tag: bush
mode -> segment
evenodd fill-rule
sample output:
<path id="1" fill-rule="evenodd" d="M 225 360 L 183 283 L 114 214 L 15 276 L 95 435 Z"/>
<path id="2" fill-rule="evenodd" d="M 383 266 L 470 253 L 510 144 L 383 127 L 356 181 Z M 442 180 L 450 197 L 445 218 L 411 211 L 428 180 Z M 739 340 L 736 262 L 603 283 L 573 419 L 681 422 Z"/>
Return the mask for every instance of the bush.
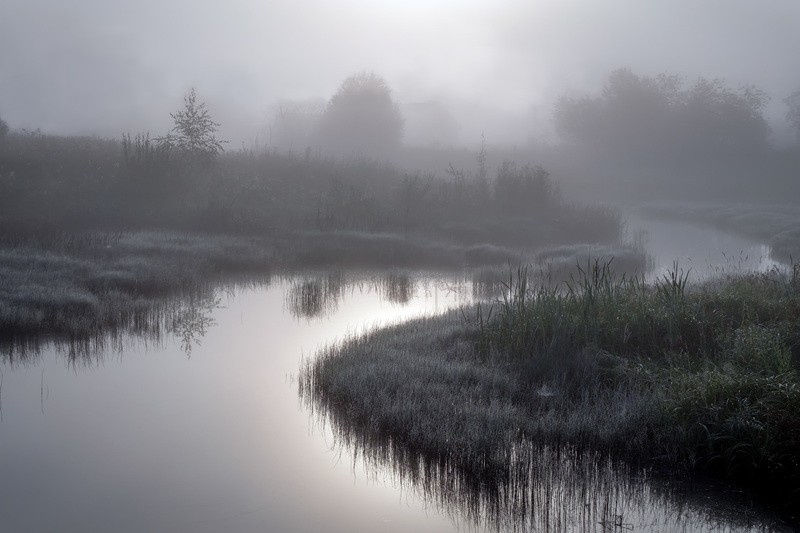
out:
<path id="1" fill-rule="evenodd" d="M 552 204 L 556 196 L 556 189 L 551 179 L 548 171 L 539 165 L 532 167 L 528 165 L 520 167 L 513 161 L 505 160 L 499 168 L 495 185 L 495 199 L 499 207 L 509 213 L 521 213 L 540 210 Z"/>

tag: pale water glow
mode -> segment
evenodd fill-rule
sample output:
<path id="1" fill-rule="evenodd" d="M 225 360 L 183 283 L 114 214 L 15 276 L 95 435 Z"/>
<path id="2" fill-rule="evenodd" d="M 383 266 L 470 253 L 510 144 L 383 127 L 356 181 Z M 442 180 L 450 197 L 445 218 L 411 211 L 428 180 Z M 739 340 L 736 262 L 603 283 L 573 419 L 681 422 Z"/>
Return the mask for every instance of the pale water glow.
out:
<path id="1" fill-rule="evenodd" d="M 154 346 L 132 341 L 129 346 L 70 364 L 64 354 L 52 348 L 27 361 L 2 362 L 0 442 L 0 515 L 9 531 L 192 531 L 391 531 L 457 531 L 484 530 L 460 515 L 460 508 L 440 508 L 427 492 L 392 475 L 393 465 L 355 462 L 350 449 L 336 443 L 330 431 L 298 400 L 296 376 L 304 358 L 313 357 L 319 348 L 348 335 L 471 302 L 471 285 L 458 276 L 350 274 L 321 273 L 275 281 L 270 286 L 217 292 L 218 305 L 209 311 L 207 326 L 187 351 L 178 337 L 168 335 Z M 698 531 L 720 526 L 717 520 L 682 504 L 674 504 L 638 481 L 623 479 L 610 493 L 601 485 L 587 491 L 603 496 L 591 505 L 608 505 L 636 530 L 670 530 L 677 524 Z M 554 516 L 563 516 L 565 530 L 584 530 L 587 526 L 570 510 L 583 506 L 569 489 L 561 489 L 559 483 L 582 484 L 582 480 L 560 481 L 558 476 L 549 479 Z M 328 279 L 331 296 L 324 309 L 310 304 L 299 310 L 292 295 L 302 283 L 316 284 Z M 732 524 L 729 531 L 748 531 Z M 603 527 L 591 521 L 589 528 Z"/>

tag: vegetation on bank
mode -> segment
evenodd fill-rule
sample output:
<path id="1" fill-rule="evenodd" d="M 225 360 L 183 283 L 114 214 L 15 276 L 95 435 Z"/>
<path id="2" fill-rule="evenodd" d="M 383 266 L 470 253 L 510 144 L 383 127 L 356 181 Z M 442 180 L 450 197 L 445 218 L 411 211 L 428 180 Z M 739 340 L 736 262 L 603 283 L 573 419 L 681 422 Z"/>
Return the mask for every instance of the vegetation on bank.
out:
<path id="1" fill-rule="evenodd" d="M 481 298 L 498 294 L 504 274 L 503 264 L 527 258 L 543 265 L 542 274 L 552 279 L 562 279 L 568 276 L 575 261 L 587 254 L 603 251 L 619 255 L 621 263 L 631 272 L 640 272 L 646 265 L 644 251 L 632 247 L 564 246 L 525 255 L 517 249 L 491 245 L 464 245 L 385 234 L 342 232 L 295 231 L 270 236 L 214 235 L 171 232 L 139 232 L 127 233 L 89 232 L 74 234 L 28 236 L 0 241 L 0 343 L 10 346 L 40 342 L 43 338 L 76 341 L 126 333 L 142 334 L 162 309 L 173 307 L 172 299 L 194 298 L 216 284 L 243 281 L 269 280 L 272 276 L 312 269 L 339 270 L 384 269 L 389 273 L 425 269 L 469 272 Z M 322 290 L 311 283 L 309 289 L 312 296 Z M 319 304 L 320 298 L 311 298 L 310 309 Z"/>
<path id="2" fill-rule="evenodd" d="M 618 211 L 604 207 L 569 204 L 561 198 L 558 185 L 544 168 L 505 161 L 492 179 L 485 163 L 485 149 L 477 155 L 475 173 L 451 167 L 442 175 L 404 171 L 389 164 L 360 157 L 336 158 L 257 149 L 226 152 L 215 134 L 218 125 L 192 90 L 185 96 L 185 109 L 172 115 L 176 125 L 166 136 L 124 135 L 121 141 L 84 137 L 60 137 L 34 132 L 11 131 L 0 140 L 0 342 L 33 336 L 84 337 L 125 328 L 165 296 L 175 296 L 221 280 L 245 274 L 263 275 L 274 270 L 327 267 L 458 268 L 500 264 L 532 257 L 533 250 L 586 243 L 623 249 L 635 264 L 644 265 L 644 253 L 623 244 L 623 221 Z"/>
<path id="3" fill-rule="evenodd" d="M 276 152 L 264 149 L 245 149 L 207 156 L 179 149 L 181 143 L 174 136 L 151 140 L 148 135 L 126 136 L 123 141 L 80 137 L 59 137 L 33 132 L 12 132 L 0 141 L 0 234 L 9 235 L 38 232 L 98 230 L 170 230 L 253 235 L 299 230 L 376 232 L 433 238 L 461 244 L 487 243 L 530 247 L 577 243 L 616 243 L 622 239 L 622 222 L 619 212 L 609 208 L 571 204 L 560 197 L 558 184 L 544 168 L 505 161 L 492 177 L 484 164 L 474 172 L 450 167 L 449 172 L 423 173 L 356 156 L 336 159 L 309 153 Z"/>
<path id="4" fill-rule="evenodd" d="M 240 279 L 269 279 L 271 274 L 317 267 L 349 268 L 426 267 L 458 270 L 468 266 L 497 265 L 519 257 L 518 251 L 495 246 L 460 246 L 431 241 L 405 239 L 395 235 L 342 232 L 294 232 L 270 236 L 207 235 L 171 232 L 101 233 L 94 232 L 7 239 L 0 248 L 0 341 L 13 343 L 35 337 L 70 339 L 90 338 L 126 330 L 136 331 L 138 323 L 161 306 L 161 299 L 194 294 L 216 283 Z"/>
<path id="5" fill-rule="evenodd" d="M 688 276 L 677 271 L 649 285 L 640 280 L 616 278 L 607 264 L 595 263 L 572 281 L 555 287 L 530 285 L 523 269 L 509 280 L 504 298 L 495 304 L 397 326 L 327 348 L 305 368 L 301 380 L 301 394 L 329 417 L 345 440 L 371 446 L 400 447 L 437 464 L 454 466 L 489 485 L 514 473 L 519 442 L 532 442 L 600 451 L 640 464 L 657 466 L 668 472 L 705 472 L 744 485 L 779 502 L 790 516 L 800 501 L 800 443 L 800 379 L 797 347 L 800 343 L 800 266 L 787 273 L 777 271 L 732 276 L 696 285 L 688 284 Z"/>

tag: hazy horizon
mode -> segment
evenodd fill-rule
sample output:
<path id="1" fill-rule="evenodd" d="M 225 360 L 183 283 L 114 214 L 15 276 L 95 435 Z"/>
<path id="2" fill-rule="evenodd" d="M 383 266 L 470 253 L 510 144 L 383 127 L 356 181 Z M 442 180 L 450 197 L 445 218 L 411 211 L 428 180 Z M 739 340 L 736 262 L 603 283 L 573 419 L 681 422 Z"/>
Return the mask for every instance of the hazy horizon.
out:
<path id="1" fill-rule="evenodd" d="M 642 3 L 633 1 L 589 2 L 390 1 L 377 3 L 358 0 L 330 3 L 319 0 L 264 2 L 240 0 L 225 3 L 177 1 L 108 2 L 81 0 L 67 4 L 50 0 L 5 0 L 0 13 L 0 116 L 13 128 L 37 129 L 56 134 L 86 134 L 117 137 L 123 132 L 165 133 L 171 126 L 170 112 L 180 109 L 184 93 L 193 86 L 221 126 L 220 137 L 231 141 L 231 148 L 267 139 L 272 110 L 281 100 L 328 99 L 347 75 L 372 69 L 385 78 L 402 110 L 429 104 L 442 106 L 453 118 L 449 144 L 477 144 L 483 131 L 489 143 L 524 143 L 529 139 L 550 140 L 553 101 L 561 94 L 598 93 L 611 70 L 627 66 L 640 75 L 681 74 L 690 82 L 699 77 L 725 79 L 732 88 L 753 84 L 772 97 L 765 112 L 777 140 L 788 137 L 782 100 L 800 85 L 800 73 L 793 66 L 795 50 L 800 49 L 800 4 L 789 0 L 759 4 L 742 0 L 732 1 Z M 407 142 L 415 142 L 413 128 L 407 128 Z"/>

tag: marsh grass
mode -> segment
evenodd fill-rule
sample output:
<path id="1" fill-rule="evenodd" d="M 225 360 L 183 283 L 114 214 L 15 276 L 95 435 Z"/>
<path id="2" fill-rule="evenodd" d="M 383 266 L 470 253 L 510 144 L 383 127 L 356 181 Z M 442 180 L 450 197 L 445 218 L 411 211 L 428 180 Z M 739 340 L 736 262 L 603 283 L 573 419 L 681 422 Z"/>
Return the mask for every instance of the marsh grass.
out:
<path id="1" fill-rule="evenodd" d="M 264 236 L 228 235 L 157 231 L 125 232 L 94 232 L 36 232 L 0 238 L 0 341 L 8 352 L 13 344 L 18 352 L 34 352 L 43 339 L 60 339 L 75 343 L 82 339 L 96 339 L 106 333 L 120 334 L 125 328 L 135 334 L 151 313 L 159 314 L 161 305 L 174 306 L 174 299 L 194 299 L 217 284 L 231 282 L 268 281 L 272 275 L 315 269 L 341 273 L 341 269 L 388 268 L 377 285 L 390 302 L 405 303 L 412 297 L 416 289 L 408 269 L 430 268 L 457 271 L 473 267 L 495 272 L 503 264 L 522 257 L 519 251 L 492 245 L 459 245 L 412 236 L 355 232 L 296 231 Z M 336 305 L 344 282 L 328 273 L 320 279 L 313 277 L 301 281 L 292 289 L 290 310 L 298 316 L 309 318 L 322 316 Z"/>
<path id="2" fill-rule="evenodd" d="M 208 285 L 225 277 L 229 279 L 256 273 L 268 276 L 274 263 L 274 252 L 254 241 L 162 233 L 69 235 L 0 249 L 0 337 L 5 341 L 37 336 L 70 338 L 95 337 L 99 332 L 121 329 L 136 330 L 159 305 L 162 298 L 186 296 L 207 290 Z"/>
<path id="3" fill-rule="evenodd" d="M 800 380 L 798 376 L 800 297 L 797 270 L 730 276 L 696 285 L 678 268 L 649 284 L 640 277 L 617 276 L 612 263 L 596 261 L 580 267 L 571 281 L 554 285 L 535 284 L 524 267 L 509 274 L 499 300 L 436 318 L 429 318 L 352 339 L 323 351 L 303 372 L 301 394 L 335 424 L 346 438 L 380 439 L 451 466 L 489 485 L 508 478 L 513 451 L 520 441 L 598 453 L 679 476 L 703 472 L 735 482 L 779 503 L 790 519 L 800 500 Z"/>
<path id="4" fill-rule="evenodd" d="M 213 164 L 197 166 L 150 140 L 149 134 L 126 135 L 120 140 L 49 135 L 38 132 L 11 132 L 0 145 L 0 236 L 12 236 L 31 231 L 143 230 L 151 229 L 247 235 L 294 231 L 395 233 L 451 242 L 460 246 L 493 243 L 513 247 L 531 247 L 578 242 L 619 242 L 623 225 L 618 211 L 602 207 L 572 205 L 553 193 L 558 185 L 542 167 L 531 168 L 506 161 L 493 180 L 460 170 L 449 178 L 364 157 L 329 157 L 316 153 L 301 154 L 264 149 L 244 149 L 221 154 Z M 509 197 L 518 203 L 511 214 L 506 204 Z"/>
<path id="5" fill-rule="evenodd" d="M 301 232 L 265 237 L 148 231 L 131 233 L 127 232 L 39 233 L 6 238 L 0 247 L 0 339 L 34 343 L 36 335 L 55 337 L 93 336 L 94 332 L 140 321 L 138 316 L 159 305 L 158 299 L 190 294 L 219 282 L 254 279 L 267 280 L 276 273 L 317 266 L 355 265 L 379 267 L 405 258 L 405 263 L 462 269 L 470 257 L 476 256 L 471 248 L 399 237 L 349 232 L 322 234 Z M 509 249 L 493 248 L 478 259 L 503 263 L 513 254 Z M 398 278 L 391 284 L 399 298 L 403 297 L 403 278 Z M 303 299 L 311 306 L 315 299 L 307 286 Z M 322 292 L 334 290 L 333 284 Z"/>

